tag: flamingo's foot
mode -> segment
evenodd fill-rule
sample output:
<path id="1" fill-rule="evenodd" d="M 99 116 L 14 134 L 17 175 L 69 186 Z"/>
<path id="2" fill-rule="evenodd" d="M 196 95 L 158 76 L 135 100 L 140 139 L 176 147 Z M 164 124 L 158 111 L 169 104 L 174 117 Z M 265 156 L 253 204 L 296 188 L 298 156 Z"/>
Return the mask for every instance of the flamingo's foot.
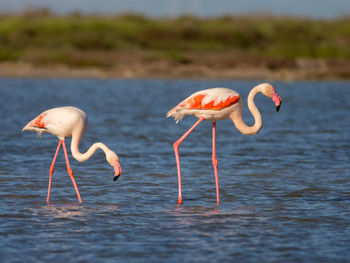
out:
<path id="1" fill-rule="evenodd" d="M 177 202 L 177 204 L 183 204 L 182 199 L 183 198 L 179 198 Z"/>

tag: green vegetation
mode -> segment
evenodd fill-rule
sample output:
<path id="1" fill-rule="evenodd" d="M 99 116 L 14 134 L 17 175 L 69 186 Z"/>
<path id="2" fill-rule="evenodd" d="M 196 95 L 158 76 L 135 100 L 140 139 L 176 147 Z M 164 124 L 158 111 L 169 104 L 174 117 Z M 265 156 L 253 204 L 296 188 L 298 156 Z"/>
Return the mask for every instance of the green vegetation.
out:
<path id="1" fill-rule="evenodd" d="M 254 63 L 259 59 L 267 59 L 270 68 L 278 67 L 280 63 L 294 63 L 295 59 L 301 58 L 320 59 L 333 59 L 350 60 L 350 17 L 344 17 L 331 20 L 315 20 L 303 18 L 266 16 L 227 16 L 212 18 L 199 18 L 191 16 L 183 16 L 175 18 L 151 18 L 135 14 L 128 14 L 113 16 L 70 14 L 65 16 L 54 15 L 47 11 L 43 12 L 38 11 L 24 14 L 0 14 L 0 62 L 8 61 L 13 62 L 21 61 L 37 65 L 60 64 L 77 67 L 110 67 L 118 64 L 116 55 L 124 52 L 136 54 L 142 54 L 143 60 L 165 60 L 180 64 L 190 64 L 198 61 L 199 57 L 204 57 L 208 54 L 221 56 L 229 64 L 224 54 L 229 54 Z"/>

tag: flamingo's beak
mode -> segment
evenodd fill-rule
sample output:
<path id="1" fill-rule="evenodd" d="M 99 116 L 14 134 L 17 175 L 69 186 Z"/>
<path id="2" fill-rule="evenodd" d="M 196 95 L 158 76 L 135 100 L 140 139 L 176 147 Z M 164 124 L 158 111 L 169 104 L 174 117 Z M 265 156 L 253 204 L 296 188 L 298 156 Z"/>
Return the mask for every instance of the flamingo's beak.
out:
<path id="1" fill-rule="evenodd" d="M 274 102 L 276 106 L 276 111 L 278 112 L 280 109 L 281 104 L 282 100 L 281 97 L 277 94 L 278 93 L 274 91 L 273 94 L 272 99 Z"/>
<path id="2" fill-rule="evenodd" d="M 122 170 L 119 162 L 115 162 L 114 167 L 115 174 L 113 180 L 113 181 L 117 181 L 119 177 L 122 173 Z"/>
<path id="3" fill-rule="evenodd" d="M 279 112 L 281 104 L 281 101 L 280 103 L 277 107 L 276 105 L 276 112 Z"/>

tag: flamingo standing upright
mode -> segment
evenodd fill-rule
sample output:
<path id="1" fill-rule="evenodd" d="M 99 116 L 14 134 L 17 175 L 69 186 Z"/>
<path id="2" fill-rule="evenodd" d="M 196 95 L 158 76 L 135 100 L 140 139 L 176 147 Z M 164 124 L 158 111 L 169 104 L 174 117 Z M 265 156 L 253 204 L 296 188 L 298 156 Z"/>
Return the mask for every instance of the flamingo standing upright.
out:
<path id="1" fill-rule="evenodd" d="M 198 91 L 181 102 L 167 113 L 167 117 L 173 117 L 178 123 L 185 115 L 193 115 L 199 119 L 182 137 L 173 144 L 176 159 L 178 176 L 178 204 L 182 204 L 181 179 L 180 163 L 178 150 L 181 143 L 194 129 L 198 124 L 204 120 L 212 121 L 212 161 L 214 170 L 216 185 L 217 204 L 220 203 L 219 193 L 218 170 L 218 163 L 216 157 L 215 135 L 216 129 L 216 120 L 231 119 L 236 127 L 242 134 L 253 135 L 257 133 L 262 127 L 262 120 L 261 115 L 254 102 L 254 99 L 257 93 L 261 93 L 274 101 L 277 113 L 279 111 L 281 103 L 281 97 L 278 95 L 273 86 L 267 83 L 263 83 L 253 88 L 248 95 L 248 107 L 255 120 L 254 125 L 250 126 L 246 125 L 242 118 L 242 103 L 240 95 L 236 92 L 230 89 L 224 88 L 215 88 Z"/>
<path id="2" fill-rule="evenodd" d="M 77 195 L 80 204 L 82 202 L 79 191 L 74 178 L 72 170 L 69 163 L 65 142 L 65 138 L 72 136 L 71 145 L 71 152 L 73 157 L 78 161 L 83 162 L 87 160 L 100 148 L 105 153 L 107 162 L 114 168 L 114 181 L 117 180 L 121 173 L 121 168 L 117 154 L 111 150 L 104 144 L 99 142 L 92 145 L 84 154 L 79 151 L 79 144 L 87 126 L 87 117 L 84 111 L 77 108 L 69 106 L 61 107 L 49 109 L 43 112 L 38 116 L 29 122 L 21 131 L 37 131 L 39 138 L 43 132 L 50 133 L 58 137 L 59 140 L 57 148 L 50 167 L 50 172 L 47 199 L 47 203 L 49 203 L 51 185 L 52 175 L 54 171 L 54 166 L 61 144 L 63 147 L 67 169 L 67 171 L 71 179 Z"/>

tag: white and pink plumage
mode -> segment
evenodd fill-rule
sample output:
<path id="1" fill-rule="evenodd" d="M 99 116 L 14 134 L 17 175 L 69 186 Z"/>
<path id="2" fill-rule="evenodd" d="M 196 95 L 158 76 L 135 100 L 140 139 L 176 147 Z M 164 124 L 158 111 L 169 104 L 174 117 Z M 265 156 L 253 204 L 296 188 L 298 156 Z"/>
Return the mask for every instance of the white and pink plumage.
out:
<path id="1" fill-rule="evenodd" d="M 246 125 L 242 118 L 242 101 L 240 95 L 236 92 L 230 89 L 224 88 L 213 88 L 199 91 L 191 95 L 168 112 L 167 117 L 173 117 L 177 122 L 187 115 L 193 115 L 199 119 L 180 139 L 173 144 L 177 164 L 178 180 L 179 194 L 177 203 L 182 204 L 181 179 L 181 175 L 179 155 L 179 146 L 184 139 L 189 135 L 198 124 L 204 120 L 212 121 L 213 124 L 212 129 L 213 134 L 212 141 L 212 159 L 214 170 L 216 185 L 217 204 L 220 204 L 219 192 L 219 188 L 215 141 L 216 121 L 224 119 L 231 119 L 238 130 L 243 134 L 252 135 L 257 133 L 262 127 L 262 120 L 261 115 L 254 102 L 254 98 L 256 94 L 261 93 L 274 101 L 277 110 L 278 112 L 281 104 L 281 99 L 275 90 L 273 86 L 267 83 L 263 83 L 253 88 L 248 95 L 248 107 L 253 116 L 255 121 L 254 125 L 250 126 Z"/>
<path id="2" fill-rule="evenodd" d="M 107 162 L 114 168 L 114 181 L 116 181 L 121 173 L 121 168 L 117 154 L 111 150 L 105 145 L 102 143 L 95 143 L 84 153 L 79 152 L 79 144 L 87 126 L 87 117 L 84 111 L 77 108 L 69 106 L 53 108 L 43 112 L 38 116 L 32 120 L 24 127 L 22 131 L 37 131 L 39 138 L 43 132 L 50 133 L 58 137 L 59 141 L 50 169 L 50 173 L 47 199 L 47 203 L 49 203 L 52 175 L 54 170 L 54 166 L 61 144 L 63 148 L 67 167 L 67 171 L 73 183 L 80 204 L 82 202 L 79 191 L 77 186 L 69 163 L 68 156 L 65 144 L 65 138 L 72 136 L 71 145 L 71 152 L 73 157 L 77 160 L 83 162 L 87 160 L 100 148 L 105 153 Z"/>

